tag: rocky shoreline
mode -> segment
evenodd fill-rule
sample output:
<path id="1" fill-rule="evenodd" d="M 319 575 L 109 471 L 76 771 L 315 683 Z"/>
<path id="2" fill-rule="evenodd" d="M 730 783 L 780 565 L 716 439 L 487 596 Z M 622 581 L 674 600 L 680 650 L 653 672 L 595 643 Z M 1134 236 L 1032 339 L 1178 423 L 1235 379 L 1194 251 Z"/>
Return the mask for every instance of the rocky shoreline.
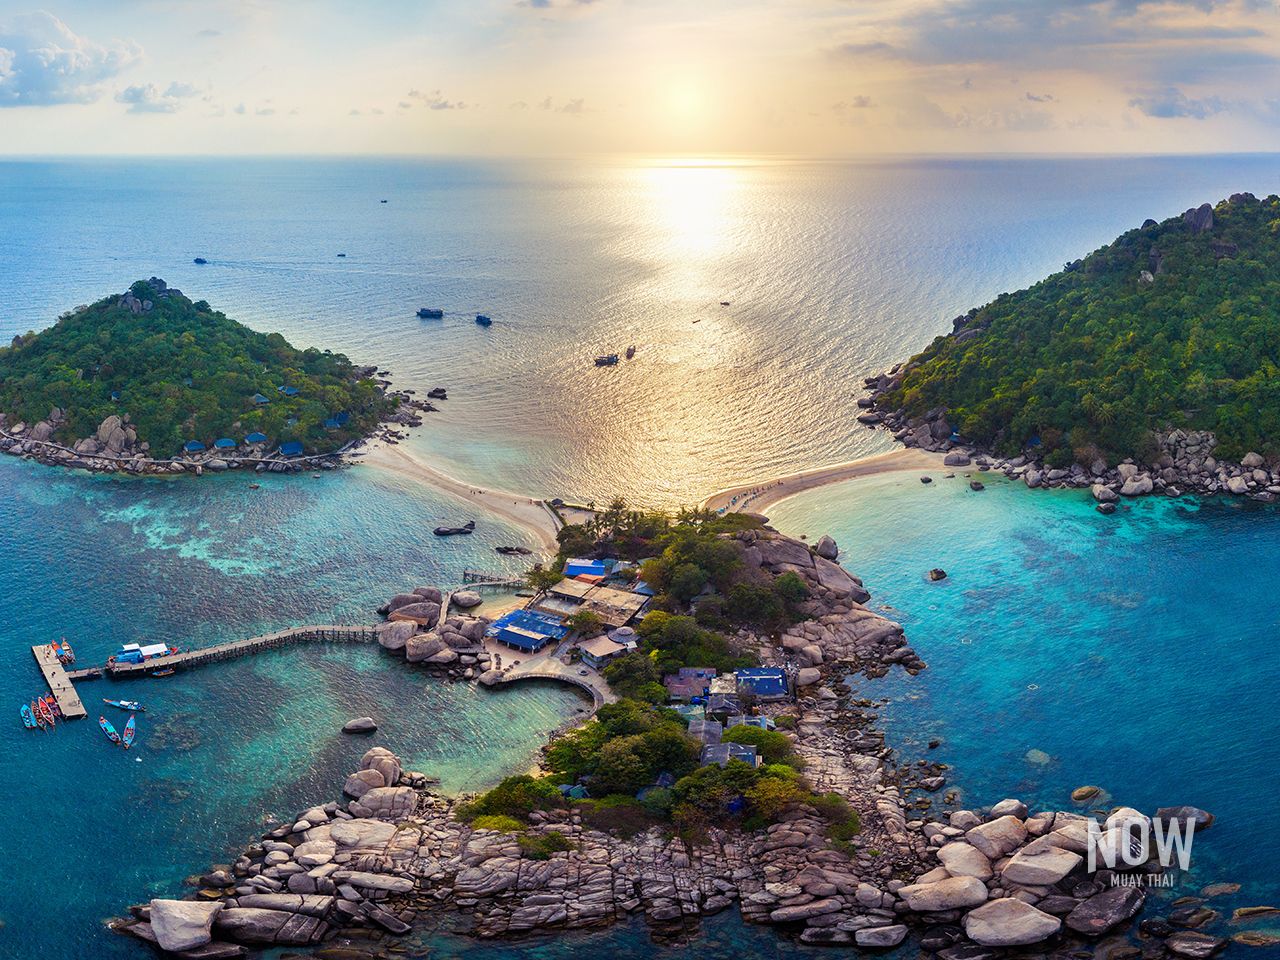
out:
<path id="1" fill-rule="evenodd" d="M 1075 463 L 1068 467 L 1048 467 L 1030 447 L 1016 457 L 1002 457 L 957 437 L 944 407 L 935 408 L 916 418 L 903 411 L 882 408 L 881 397 L 899 387 L 909 364 L 897 364 L 885 373 L 863 379 L 870 396 L 858 399 L 858 421 L 872 428 L 884 427 L 902 445 L 945 454 L 944 464 L 949 467 L 977 466 L 978 470 L 999 472 L 1012 479 L 1021 479 L 1030 488 L 1089 488 L 1103 513 L 1110 513 L 1119 499 L 1153 494 L 1168 496 L 1230 494 L 1262 502 L 1275 502 L 1280 495 L 1280 460 L 1268 461 L 1256 452 L 1248 452 L 1237 464 L 1213 456 L 1218 441 L 1211 432 L 1174 429 L 1155 437 L 1160 452 L 1150 464 L 1128 458 L 1112 466 L 1100 457 L 1087 466 Z M 956 319 L 957 330 L 963 330 L 963 317 Z"/>
<path id="2" fill-rule="evenodd" d="M 733 907 L 749 922 L 771 925 L 805 943 L 890 949 L 915 932 L 922 950 L 946 960 L 982 960 L 1027 952 L 1114 958 L 1210 957 L 1227 943 L 1195 929 L 1210 922 L 1210 910 L 1143 922 L 1141 946 L 1123 934 L 1146 900 L 1139 880 L 1160 870 L 1146 862 L 1126 882 L 1112 871 L 1087 871 L 1085 812 L 1099 812 L 1115 830 L 1122 820 L 1148 818 L 1126 807 L 1096 811 L 1106 800 L 1097 787 L 1077 791 L 1075 810 L 1032 812 L 1012 798 L 985 810 L 936 810 L 933 794 L 945 785 L 945 766 L 922 760 L 900 765 L 877 728 L 871 706 L 846 682 L 857 675 L 877 678 L 896 666 L 913 673 L 925 668 L 898 625 L 865 607 L 870 594 L 834 561 L 839 551 L 829 537 L 812 547 L 767 529 L 734 533 L 744 561 L 775 575 L 794 571 L 810 589 L 805 619 L 778 638 L 741 633 L 738 640 L 757 647 L 762 662 L 795 670 L 798 698 L 762 708 L 790 734 L 814 790 L 838 792 L 857 811 L 863 828 L 853 844 L 830 840 L 818 810 L 799 803 L 761 831 L 710 830 L 690 840 L 654 827 L 627 838 L 591 828 L 574 806 L 531 814 L 530 836 L 558 835 L 554 853 L 504 832 L 474 829 L 454 816 L 457 800 L 431 792 L 426 775 L 404 771 L 392 752 L 375 746 L 342 786 L 343 800 L 318 804 L 248 847 L 234 862 L 196 878 L 188 900 L 157 899 L 134 907 L 112 927 L 191 960 L 243 956 L 251 947 L 323 945 L 321 955 L 358 960 L 396 953 L 396 939 L 426 924 L 485 939 L 606 925 L 639 914 L 659 933 Z M 393 598 L 379 639 L 384 647 L 462 683 L 499 672 L 477 644 L 487 620 L 448 616 L 447 596 L 429 586 Z M 1212 817 L 1193 808 L 1170 808 L 1155 816 L 1211 824 Z"/>

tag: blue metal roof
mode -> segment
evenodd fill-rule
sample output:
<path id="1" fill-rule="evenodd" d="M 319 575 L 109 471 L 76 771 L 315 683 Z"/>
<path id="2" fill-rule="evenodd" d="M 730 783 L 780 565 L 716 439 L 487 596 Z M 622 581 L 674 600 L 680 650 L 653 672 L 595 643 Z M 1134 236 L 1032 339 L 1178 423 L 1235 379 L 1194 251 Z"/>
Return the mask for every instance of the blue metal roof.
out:
<path id="1" fill-rule="evenodd" d="M 287 385 L 282 385 L 276 388 L 278 391 L 286 396 L 296 396 L 299 392 L 298 388 Z"/>
<path id="2" fill-rule="evenodd" d="M 602 560 L 570 559 L 565 563 L 564 576 L 571 577 L 582 575 L 604 576 L 608 569 Z"/>
<path id="3" fill-rule="evenodd" d="M 739 689 L 744 689 L 755 695 L 769 697 L 785 696 L 788 691 L 786 672 L 779 668 L 749 668 L 736 671 L 735 675 Z"/>
<path id="4" fill-rule="evenodd" d="M 184 444 L 183 449 L 187 452 L 197 452 L 205 450 L 206 448 L 204 444 L 195 440 L 191 440 Z"/>
<path id="5" fill-rule="evenodd" d="M 253 444 L 265 442 L 268 439 L 265 434 L 258 432 L 254 432 L 246 436 L 245 441 L 246 443 Z"/>
<path id="6" fill-rule="evenodd" d="M 485 631 L 487 637 L 495 637 L 505 643 L 530 651 L 539 649 L 548 642 L 563 640 L 570 631 L 557 619 L 528 610 L 517 610 L 506 614 L 494 621 Z"/>
<path id="7" fill-rule="evenodd" d="M 285 456 L 297 456 L 303 454 L 303 443 L 296 441 L 291 441 L 281 445 L 280 449 L 280 453 Z"/>
<path id="8" fill-rule="evenodd" d="M 253 397 L 253 402 L 260 405 L 270 403 L 269 398 L 257 392 Z"/>
<path id="9" fill-rule="evenodd" d="M 236 441 L 230 438 L 221 438 L 216 440 L 214 446 L 219 449 L 234 449 L 237 445 Z"/>
<path id="10" fill-rule="evenodd" d="M 324 420 L 323 425 L 325 429 L 337 429 L 339 425 L 338 421 L 334 418 Z"/>

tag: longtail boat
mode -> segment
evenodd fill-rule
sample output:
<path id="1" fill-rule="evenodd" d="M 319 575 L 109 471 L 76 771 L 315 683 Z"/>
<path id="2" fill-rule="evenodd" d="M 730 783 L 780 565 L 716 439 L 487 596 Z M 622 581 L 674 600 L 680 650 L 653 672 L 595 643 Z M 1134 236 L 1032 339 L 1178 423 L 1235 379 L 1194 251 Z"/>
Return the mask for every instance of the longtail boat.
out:
<path id="1" fill-rule="evenodd" d="M 115 700 L 103 698 L 103 702 L 108 705 L 124 710 L 132 712 L 145 712 L 145 708 L 139 701 L 125 700 Z"/>
<path id="2" fill-rule="evenodd" d="M 129 749 L 134 741 L 136 731 L 135 716 L 131 714 L 125 726 L 122 739 L 122 743 L 125 749 Z"/>
<path id="3" fill-rule="evenodd" d="M 41 698 L 36 700 L 36 711 L 51 728 L 57 724 L 52 710 L 44 698 Z"/>
<path id="4" fill-rule="evenodd" d="M 104 733 L 111 742 L 116 744 L 120 744 L 120 736 L 110 722 L 104 717 L 100 716 L 99 723 Z"/>
<path id="5" fill-rule="evenodd" d="M 31 712 L 38 726 L 42 729 L 46 729 L 46 722 L 38 707 L 37 702 L 33 700 L 30 703 L 28 708 Z"/>
<path id="6" fill-rule="evenodd" d="M 37 728 L 37 724 L 35 716 L 30 706 L 25 704 L 21 706 L 20 711 L 24 727 L 31 729 Z"/>

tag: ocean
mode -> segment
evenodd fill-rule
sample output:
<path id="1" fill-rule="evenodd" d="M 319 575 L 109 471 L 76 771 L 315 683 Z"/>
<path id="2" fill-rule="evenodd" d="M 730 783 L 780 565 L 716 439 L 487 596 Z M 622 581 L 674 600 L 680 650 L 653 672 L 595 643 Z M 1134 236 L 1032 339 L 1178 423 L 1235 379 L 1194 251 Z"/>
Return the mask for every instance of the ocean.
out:
<path id="1" fill-rule="evenodd" d="M 1033 281 L 1138 223 L 1246 189 L 1263 196 L 1280 186 L 1274 157 L 1092 159 L 531 163 L 370 159 L 12 161 L 0 163 L 0 338 L 48 325 L 61 312 L 154 274 L 253 326 L 393 370 L 398 387 L 447 386 L 450 396 L 406 445 L 416 456 L 466 481 L 538 495 L 680 506 L 730 484 L 882 451 L 888 442 L 853 421 L 861 379 L 920 348 L 965 309 Z M 580 708 L 575 694 L 544 686 L 492 695 L 435 683 L 365 646 L 290 649 L 130 687 L 149 704 L 133 754 L 109 749 L 92 720 L 29 736 L 16 709 L 39 690 L 29 645 L 66 635 L 85 662 L 100 660 L 122 643 L 156 638 L 190 646 L 305 622 L 367 619 L 387 595 L 412 585 L 456 581 L 465 568 L 520 569 L 492 550 L 529 537 L 483 515 L 475 537 L 436 541 L 430 528 L 474 516 L 470 507 L 369 467 L 291 478 L 140 481 L 81 476 L 0 460 L 1 702 L 11 703 L 9 828 L 0 833 L 0 854 L 16 881 L 0 889 L 0 955 L 145 957 L 145 949 L 102 932 L 101 919 L 223 859 L 272 819 L 332 796 L 366 745 L 336 734 L 343 720 L 370 712 L 383 723 L 375 738 L 454 790 L 477 789 L 530 762 L 546 733 Z M 837 535 L 847 563 L 902 620 L 930 669 L 914 680 L 889 677 L 866 692 L 894 698 L 884 715 L 892 742 L 913 757 L 933 735 L 967 797 L 981 804 L 1011 793 L 1057 805 L 1075 782 L 1098 781 L 1125 803 L 1201 803 L 1221 818 L 1197 848 L 1213 878 L 1240 880 L 1257 901 L 1273 890 L 1275 841 L 1251 826 L 1266 812 L 1275 612 L 1265 585 L 1280 569 L 1272 509 L 1150 502 L 1107 520 L 1082 497 L 991 483 L 983 498 L 910 477 L 863 481 L 795 497 L 773 511 L 782 530 Z M 720 947 L 786 957 L 803 951 L 724 917 L 709 926 Z M 540 945 L 548 958 L 591 944 L 628 956 L 649 950 L 641 927 Z M 635 344 L 635 359 L 597 369 L 592 358 Z M 82 688 L 87 705 L 118 693 L 105 681 Z M 661 950 L 673 956 L 712 951 L 706 938 Z M 1053 756 L 1047 770 L 1026 765 L 1031 747 Z M 939 587 L 921 577 L 938 564 L 953 575 Z M 420 305 L 445 309 L 444 321 L 417 320 Z M 439 955 L 456 955 L 466 944 L 432 941 Z M 479 958 L 511 953 L 493 945 L 469 951 Z"/>

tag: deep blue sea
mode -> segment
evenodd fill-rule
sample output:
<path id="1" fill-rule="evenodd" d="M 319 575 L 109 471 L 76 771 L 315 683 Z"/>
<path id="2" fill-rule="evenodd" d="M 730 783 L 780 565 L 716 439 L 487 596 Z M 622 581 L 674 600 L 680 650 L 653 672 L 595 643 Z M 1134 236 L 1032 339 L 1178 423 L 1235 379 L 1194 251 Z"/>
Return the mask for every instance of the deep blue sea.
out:
<path id="1" fill-rule="evenodd" d="M 450 398 L 407 445 L 418 457 L 478 485 L 586 499 L 621 492 L 644 504 L 686 504 L 731 483 L 885 450 L 886 440 L 855 425 L 851 405 L 863 376 L 921 348 L 959 312 L 1040 277 L 1135 224 L 1235 192 L 1280 190 L 1275 157 L 1169 159 L 682 163 L 515 163 L 305 159 L 0 162 L 0 338 L 47 325 L 61 312 L 154 274 L 254 326 L 391 369 L 401 387 L 448 386 Z M 7 821 L 0 856 L 13 877 L 43 880 L 0 886 L 0 956 L 144 957 L 146 950 L 101 932 L 101 919 L 223 858 L 273 818 L 333 795 L 364 746 L 335 733 L 344 719 L 369 712 L 383 721 L 377 738 L 452 789 L 479 788 L 530 761 L 544 735 L 580 706 L 572 693 L 543 687 L 494 695 L 434 683 L 367 647 L 295 648 L 129 687 L 149 703 L 135 753 L 110 750 L 92 720 L 29 736 L 18 724 L 17 706 L 39 690 L 29 645 L 66 635 L 87 662 L 128 641 L 162 638 L 188 646 L 303 622 L 365 619 L 390 592 L 502 563 L 492 548 L 526 536 L 484 516 L 474 538 L 436 541 L 429 529 L 462 513 L 461 504 L 370 467 L 292 478 L 131 481 L 71 475 L 0 459 L 0 703 L 11 703 Z M 1204 880 L 1240 880 L 1250 903 L 1276 897 L 1276 835 L 1249 827 L 1274 812 L 1275 581 L 1280 572 L 1276 510 L 1150 501 L 1107 520 L 1078 495 L 1033 493 L 995 482 L 981 495 L 908 477 L 866 481 L 796 497 L 773 512 L 783 530 L 837 535 L 848 563 L 901 618 L 930 669 L 914 680 L 888 678 L 867 693 L 893 698 L 885 714 L 891 740 L 911 757 L 933 736 L 968 799 L 982 804 L 1012 793 L 1056 806 L 1074 785 L 1095 781 L 1124 803 L 1200 803 L 1221 818 L 1196 848 Z M 764 932 L 721 917 L 706 937 L 659 955 L 805 955 Z M 642 929 L 630 928 L 539 945 L 534 955 L 555 959 L 585 949 L 652 956 Z M 433 940 L 437 955 L 512 956 L 511 948 Z M 636 360 L 602 371 L 591 358 L 631 344 Z M 86 704 L 119 692 L 106 681 L 81 688 Z M 444 321 L 416 320 L 417 306 L 445 308 Z M 952 574 L 942 585 L 922 579 L 932 565 Z M 1053 757 L 1046 767 L 1026 762 L 1032 747 Z"/>

